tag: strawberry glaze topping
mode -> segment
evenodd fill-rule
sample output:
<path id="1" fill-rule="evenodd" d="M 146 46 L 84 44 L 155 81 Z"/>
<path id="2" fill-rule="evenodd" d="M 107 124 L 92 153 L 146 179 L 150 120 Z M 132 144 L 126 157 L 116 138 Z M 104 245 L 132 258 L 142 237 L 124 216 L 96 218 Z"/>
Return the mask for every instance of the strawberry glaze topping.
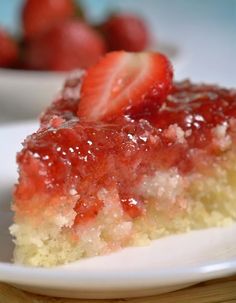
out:
<path id="1" fill-rule="evenodd" d="M 77 208 L 81 210 L 82 200 L 86 204 L 85 217 L 95 216 L 102 203 L 95 197 L 100 188 L 110 188 L 115 186 L 118 190 L 125 211 L 133 217 L 139 216 L 142 212 L 140 197 L 136 197 L 135 188 L 143 175 L 150 175 L 158 169 L 162 170 L 177 166 L 182 175 L 193 171 L 196 160 L 193 156 L 193 150 L 200 149 L 202 154 L 211 155 L 222 153 L 221 148 L 214 143 L 214 129 L 219 125 L 231 125 L 232 118 L 236 118 L 236 96 L 235 92 L 214 86 L 194 85 L 187 81 L 175 85 L 172 92 L 161 106 L 157 105 L 142 112 L 138 112 L 134 115 L 120 117 L 111 124 L 98 123 L 81 123 L 76 115 L 78 100 L 73 98 L 61 99 L 55 102 L 42 118 L 42 128 L 24 141 L 24 148 L 18 155 L 18 161 L 22 173 L 15 194 L 19 199 L 28 200 L 38 192 L 65 194 L 72 188 L 81 194 Z M 50 119 L 56 115 L 61 119 L 62 123 L 56 126 L 50 125 Z M 66 89 L 77 89 L 74 81 L 67 83 Z M 134 203 L 134 199 L 139 202 Z"/>
<path id="2" fill-rule="evenodd" d="M 236 92 L 209 85 L 194 85 L 187 81 L 174 84 L 171 93 L 161 102 L 155 102 L 144 107 L 139 106 L 134 111 L 130 110 L 108 122 L 97 121 L 89 122 L 80 119 L 77 115 L 81 76 L 67 81 L 61 96 L 41 117 L 41 128 L 25 140 L 23 149 L 18 155 L 17 159 L 20 169 L 19 183 L 16 187 L 15 196 L 16 203 L 29 200 L 35 195 L 42 193 L 58 196 L 79 193 L 78 201 L 75 209 L 78 213 L 76 223 L 93 218 L 103 206 L 103 202 L 99 198 L 98 192 L 104 188 L 108 190 L 117 189 L 124 211 L 131 217 L 137 217 L 143 213 L 143 197 L 137 194 L 137 188 L 144 176 L 151 176 L 157 171 L 167 170 L 173 167 L 177 169 L 180 174 L 185 175 L 199 170 L 198 161 L 201 157 L 201 166 L 209 166 L 209 159 L 213 159 L 227 150 L 230 146 L 235 129 L 236 107 Z"/>

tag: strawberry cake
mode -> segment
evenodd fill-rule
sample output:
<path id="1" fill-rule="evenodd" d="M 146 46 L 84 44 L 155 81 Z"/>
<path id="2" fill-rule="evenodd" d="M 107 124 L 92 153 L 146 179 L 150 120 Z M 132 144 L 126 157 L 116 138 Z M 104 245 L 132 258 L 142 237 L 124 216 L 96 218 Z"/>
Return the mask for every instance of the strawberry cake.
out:
<path id="1" fill-rule="evenodd" d="M 37 132 L 27 137 L 23 144 L 23 150 L 18 153 L 19 177 L 14 193 L 13 207 L 15 214 L 14 223 L 10 229 L 15 241 L 14 262 L 35 266 L 53 266 L 78 260 L 85 257 L 107 254 L 127 246 L 136 245 L 145 245 L 154 239 L 171 234 L 215 226 L 222 226 L 233 223 L 236 219 L 236 91 L 211 85 L 197 85 L 187 81 L 176 83 L 172 81 L 173 71 L 170 63 L 164 55 L 156 53 L 129 53 L 122 51 L 108 54 L 87 71 L 76 74 L 67 80 L 59 98 L 41 115 L 40 126 Z"/>

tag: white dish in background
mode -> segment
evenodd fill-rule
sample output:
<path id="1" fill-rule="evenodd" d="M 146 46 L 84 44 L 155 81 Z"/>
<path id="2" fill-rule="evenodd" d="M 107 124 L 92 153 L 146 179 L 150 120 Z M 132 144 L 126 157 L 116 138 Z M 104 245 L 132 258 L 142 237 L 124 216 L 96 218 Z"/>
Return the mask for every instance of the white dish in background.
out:
<path id="1" fill-rule="evenodd" d="M 1 164 L 0 177 L 0 281 L 10 283 L 23 289 L 42 294 L 65 297 L 82 298 L 109 298 L 134 297 L 162 293 L 179 289 L 198 282 L 230 275 L 236 273 L 236 243 L 235 239 L 236 229 L 236 224 L 226 228 L 216 228 L 192 232 L 185 234 L 167 237 L 152 242 L 151 246 L 141 247 L 131 247 L 110 255 L 85 259 L 69 265 L 48 269 L 27 267 L 16 265 L 10 263 L 13 248 L 7 227 L 11 224 L 12 215 L 10 211 L 10 192 L 17 176 L 16 172 L 15 155 L 20 148 L 20 142 L 38 126 L 34 123 L 22 123 L 20 124 L 8 125 L 0 127 L 0 140 L 1 144 L 0 153 Z"/>
<path id="2" fill-rule="evenodd" d="M 16 119 L 27 119 L 38 116 L 45 107 L 48 106 L 61 88 L 66 77 L 66 74 L 60 73 L 47 72 L 35 71 L 15 70 L 0 68 L 0 104 L 1 110 L 0 115 L 0 119 L 4 119 L 3 115 L 11 120 Z"/>

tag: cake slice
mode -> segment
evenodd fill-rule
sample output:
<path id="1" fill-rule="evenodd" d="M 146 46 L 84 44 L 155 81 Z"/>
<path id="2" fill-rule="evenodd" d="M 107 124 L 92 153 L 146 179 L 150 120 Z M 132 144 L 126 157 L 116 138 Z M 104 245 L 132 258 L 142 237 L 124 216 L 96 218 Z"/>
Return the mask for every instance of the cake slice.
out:
<path id="1" fill-rule="evenodd" d="M 107 55 L 96 65 L 86 72 L 77 74 L 67 80 L 60 96 L 41 116 L 39 131 L 26 138 L 22 151 L 16 156 L 19 167 L 19 179 L 14 192 L 13 208 L 15 213 L 14 223 L 11 228 L 15 243 L 14 262 L 35 266 L 53 266 L 70 262 L 86 257 L 106 254 L 124 247 L 134 245 L 145 245 L 154 239 L 171 234 L 215 226 L 223 226 L 236 221 L 236 92 L 211 85 L 195 85 L 188 81 L 172 84 L 172 68 L 167 58 L 161 54 L 113 52 Z"/>

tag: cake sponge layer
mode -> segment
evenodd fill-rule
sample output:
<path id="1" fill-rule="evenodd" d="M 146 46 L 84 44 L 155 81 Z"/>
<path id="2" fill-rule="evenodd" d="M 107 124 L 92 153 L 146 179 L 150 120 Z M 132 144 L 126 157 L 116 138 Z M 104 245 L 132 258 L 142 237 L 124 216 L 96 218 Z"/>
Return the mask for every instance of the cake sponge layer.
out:
<path id="1" fill-rule="evenodd" d="M 152 240 L 165 236 L 209 227 L 229 225 L 236 221 L 236 165 L 235 156 L 230 152 L 222 161 L 221 165 L 217 164 L 213 166 L 209 174 L 195 174 L 180 176 L 174 168 L 168 172 L 157 172 L 152 176 L 144 176 L 137 191 L 142 192 L 145 201 L 143 215 L 134 219 L 130 218 L 122 208 L 118 194 L 115 190 L 111 192 L 102 187 L 98 195 L 105 205 L 95 218 L 79 225 L 74 224 L 75 216 L 74 205 L 71 201 L 67 203 L 66 199 L 62 200 L 62 204 L 58 203 L 58 207 L 52 211 L 44 208 L 44 214 L 41 219 L 41 224 L 36 224 L 34 220 L 20 215 L 16 216 L 15 224 L 11 228 L 11 232 L 15 239 L 16 246 L 14 254 L 14 262 L 30 265 L 48 267 L 63 264 L 87 257 L 110 253 L 123 247 L 133 245 L 138 246 L 147 244 Z"/>

